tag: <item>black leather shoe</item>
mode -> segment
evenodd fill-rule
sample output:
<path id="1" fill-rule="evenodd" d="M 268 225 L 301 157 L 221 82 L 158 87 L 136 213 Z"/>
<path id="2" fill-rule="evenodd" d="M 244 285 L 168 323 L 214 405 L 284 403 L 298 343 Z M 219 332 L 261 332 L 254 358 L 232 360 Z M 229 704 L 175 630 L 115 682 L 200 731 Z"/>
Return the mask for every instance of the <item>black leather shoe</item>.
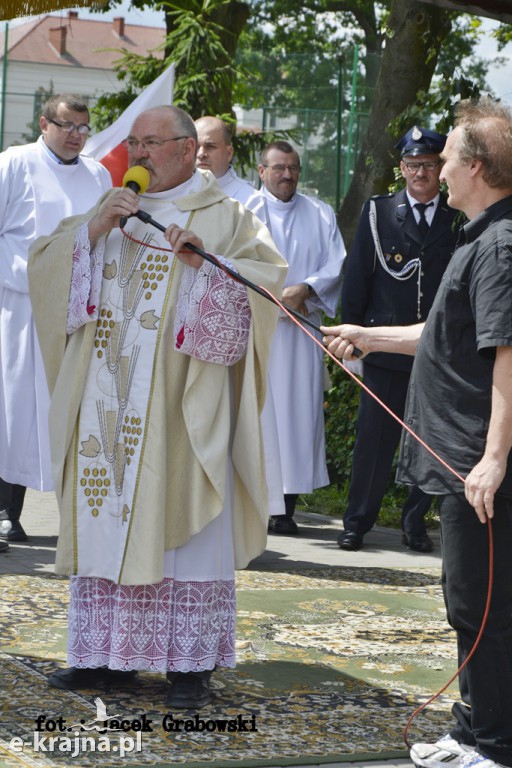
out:
<path id="1" fill-rule="evenodd" d="M 402 535 L 402 542 L 408 549 L 423 553 L 428 553 L 432 551 L 434 547 L 431 538 L 426 534 L 418 534 L 420 535 L 406 534 L 405 531 Z"/>
<path id="2" fill-rule="evenodd" d="M 0 538 L 9 542 L 28 542 L 28 536 L 19 522 L 15 521 L 16 522 L 12 522 L 11 527 L 6 533 L 0 532 Z"/>
<path id="3" fill-rule="evenodd" d="M 65 690 L 69 690 L 90 689 L 110 684 L 115 685 L 120 685 L 131 682 L 137 675 L 137 671 L 110 670 L 106 667 L 96 668 L 79 668 L 71 667 L 58 670 L 47 677 L 47 681 L 50 686 Z"/>
<path id="4" fill-rule="evenodd" d="M 0 553 L 8 552 L 10 548 L 7 542 L 1 541 L 0 542 Z"/>
<path id="5" fill-rule="evenodd" d="M 297 525 L 292 518 L 284 516 L 273 516 L 269 518 L 268 529 L 268 533 L 286 535 L 299 535 L 299 530 Z"/>
<path id="6" fill-rule="evenodd" d="M 199 709 L 211 703 L 212 699 L 212 695 L 210 685 L 211 670 L 199 671 L 201 672 L 174 673 L 171 684 L 171 688 L 167 697 L 166 704 L 169 708 L 182 709 Z"/>
<path id="7" fill-rule="evenodd" d="M 363 536 L 354 532 L 348 531 L 344 531 L 338 536 L 337 541 L 339 547 L 344 550 L 351 551 L 356 551 L 362 548 L 363 544 Z"/>

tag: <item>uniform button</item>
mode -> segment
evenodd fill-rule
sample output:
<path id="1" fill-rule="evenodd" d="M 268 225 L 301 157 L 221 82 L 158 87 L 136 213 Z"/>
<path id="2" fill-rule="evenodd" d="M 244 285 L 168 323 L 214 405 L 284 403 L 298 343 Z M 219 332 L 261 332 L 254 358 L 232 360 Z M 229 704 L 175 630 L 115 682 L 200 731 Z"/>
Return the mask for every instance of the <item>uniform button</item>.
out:
<path id="1" fill-rule="evenodd" d="M 420 297 L 423 297 L 424 296 L 423 292 L 420 292 Z"/>
<path id="2" fill-rule="evenodd" d="M 424 256 L 425 255 L 425 251 L 422 250 L 420 253 L 420 256 Z"/>
<path id="3" fill-rule="evenodd" d="M 425 274 L 424 271 L 421 271 L 421 275 L 423 278 Z"/>

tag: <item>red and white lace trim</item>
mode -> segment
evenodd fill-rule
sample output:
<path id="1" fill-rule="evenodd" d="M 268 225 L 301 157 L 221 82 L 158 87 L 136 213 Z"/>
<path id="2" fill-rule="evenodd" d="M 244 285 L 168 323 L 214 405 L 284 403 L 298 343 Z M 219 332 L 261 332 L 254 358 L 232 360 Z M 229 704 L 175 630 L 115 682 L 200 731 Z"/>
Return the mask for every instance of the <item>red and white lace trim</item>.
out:
<path id="1" fill-rule="evenodd" d="M 176 671 L 182 672 L 212 669 L 216 666 L 235 667 L 235 640 L 236 600 L 234 580 L 199 582 L 179 582 L 167 577 L 157 584 L 128 586 L 99 578 L 72 577 L 68 635 L 68 662 L 71 666 L 93 668 L 104 666 L 119 670 L 146 670 L 159 672 Z"/>
<path id="2" fill-rule="evenodd" d="M 184 353 L 201 360 L 230 366 L 239 361 L 246 354 L 251 321 L 251 311 L 246 287 L 234 280 L 219 268 L 205 261 L 199 270 L 189 267 L 184 269 L 176 312 L 175 327 L 176 348 Z M 223 257 L 218 257 L 225 265 L 236 271 L 236 267 Z"/>

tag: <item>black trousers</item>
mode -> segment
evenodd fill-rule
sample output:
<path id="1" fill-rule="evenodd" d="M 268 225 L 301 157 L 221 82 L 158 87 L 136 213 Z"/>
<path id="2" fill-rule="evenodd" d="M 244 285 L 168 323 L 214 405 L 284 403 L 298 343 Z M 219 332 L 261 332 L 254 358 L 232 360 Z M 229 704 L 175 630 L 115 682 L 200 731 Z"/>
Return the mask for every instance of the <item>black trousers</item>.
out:
<path id="1" fill-rule="evenodd" d="M 372 397 L 362 390 L 360 397 L 347 507 L 343 519 L 345 529 L 364 536 L 376 522 L 392 466 L 395 453 L 400 441 L 402 427 Z M 403 419 L 410 373 L 381 368 L 364 362 L 364 383 L 373 392 L 399 417 Z M 410 535 L 422 535 L 426 533 L 424 518 L 431 504 L 431 497 L 416 487 L 411 487 L 402 511 L 402 529 Z"/>
<path id="2" fill-rule="evenodd" d="M 459 742 L 475 746 L 477 750 L 494 761 L 512 767 L 512 500 L 495 497 L 495 515 L 492 522 L 494 545 L 494 579 L 491 607 L 486 627 L 475 654 L 461 674 L 459 680 L 461 702 L 454 705 L 452 711 L 457 721 L 450 734 Z M 448 621 L 457 634 L 459 666 L 467 657 L 474 644 L 482 622 L 487 595 L 489 562 L 488 526 L 480 523 L 473 508 L 468 504 L 463 494 L 439 497 L 443 570 L 442 581 Z"/>
<path id="3" fill-rule="evenodd" d="M 26 489 L 26 487 L 21 485 L 9 483 L 0 478 L 0 510 L 7 512 L 8 517 L 11 522 L 19 521 L 23 506 Z"/>

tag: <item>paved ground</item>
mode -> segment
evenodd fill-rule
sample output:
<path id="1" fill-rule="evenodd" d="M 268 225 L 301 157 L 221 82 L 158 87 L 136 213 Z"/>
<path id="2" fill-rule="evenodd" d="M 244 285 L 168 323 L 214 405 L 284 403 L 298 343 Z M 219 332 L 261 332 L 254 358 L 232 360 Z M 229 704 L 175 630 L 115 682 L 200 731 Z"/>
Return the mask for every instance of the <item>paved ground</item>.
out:
<path id="1" fill-rule="evenodd" d="M 435 531 L 431 536 L 435 544 L 434 552 L 427 555 L 411 552 L 402 546 L 400 531 L 376 527 L 365 538 L 365 546 L 359 552 L 347 552 L 340 550 L 336 543 L 336 537 L 342 529 L 341 521 L 320 515 L 298 512 L 296 517 L 302 535 L 296 537 L 270 535 L 268 541 L 268 547 L 265 553 L 255 560 L 250 567 L 265 570 L 286 568 L 323 567 L 327 565 L 351 565 L 367 567 L 440 567 L 439 538 Z M 58 514 L 54 493 L 39 493 L 28 489 L 21 522 L 30 538 L 30 544 L 11 544 L 9 553 L 0 554 L 0 573 L 28 574 L 32 573 L 53 572 L 54 555 L 58 530 Z"/>
<path id="2" fill-rule="evenodd" d="M 298 512 L 296 517 L 301 533 L 299 537 L 269 536 L 268 548 L 261 556 L 251 563 L 250 568 L 261 570 L 279 570 L 283 568 L 319 568 L 329 565 L 348 565 L 366 567 L 441 567 L 438 533 L 431 534 L 435 544 L 435 551 L 428 555 L 413 553 L 402 547 L 400 531 L 376 527 L 365 538 L 365 547 L 358 552 L 347 552 L 340 550 L 335 540 L 342 527 L 341 522 L 325 516 Z M 22 517 L 22 523 L 30 539 L 27 544 L 11 544 L 8 552 L 0 555 L 0 574 L 35 574 L 53 571 L 58 525 L 58 515 L 54 493 L 40 493 L 28 490 Z M 412 766 L 409 760 L 399 760 L 382 764 L 375 762 L 367 763 L 372 768 L 393 768 L 397 766 Z M 360 768 L 365 763 L 345 763 L 330 766 L 332 768 Z"/>

